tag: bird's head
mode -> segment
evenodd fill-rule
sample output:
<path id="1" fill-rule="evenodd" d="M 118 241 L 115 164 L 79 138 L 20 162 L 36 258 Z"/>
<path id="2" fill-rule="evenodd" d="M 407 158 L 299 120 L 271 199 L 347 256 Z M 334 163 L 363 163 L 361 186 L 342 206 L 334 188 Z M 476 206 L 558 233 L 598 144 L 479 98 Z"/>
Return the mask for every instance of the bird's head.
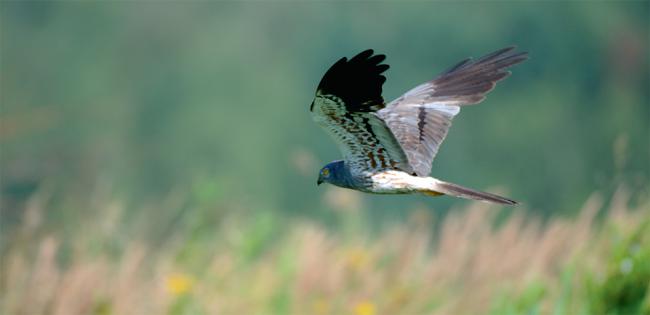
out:
<path id="1" fill-rule="evenodd" d="M 343 186 L 346 181 L 345 170 L 346 172 L 345 166 L 343 161 L 339 160 L 330 163 L 324 166 L 319 172 L 317 183 L 319 185 L 325 182 L 339 186 Z"/>

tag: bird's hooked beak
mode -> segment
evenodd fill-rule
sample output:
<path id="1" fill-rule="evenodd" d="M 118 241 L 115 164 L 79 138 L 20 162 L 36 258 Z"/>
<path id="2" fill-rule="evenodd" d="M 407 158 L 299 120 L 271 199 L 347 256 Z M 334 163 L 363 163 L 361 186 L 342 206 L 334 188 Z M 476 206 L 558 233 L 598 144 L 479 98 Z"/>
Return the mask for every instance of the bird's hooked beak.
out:
<path id="1" fill-rule="evenodd" d="M 319 176 L 317 181 L 317 185 L 319 185 L 323 183 L 324 182 L 322 178 L 322 176 Z"/>

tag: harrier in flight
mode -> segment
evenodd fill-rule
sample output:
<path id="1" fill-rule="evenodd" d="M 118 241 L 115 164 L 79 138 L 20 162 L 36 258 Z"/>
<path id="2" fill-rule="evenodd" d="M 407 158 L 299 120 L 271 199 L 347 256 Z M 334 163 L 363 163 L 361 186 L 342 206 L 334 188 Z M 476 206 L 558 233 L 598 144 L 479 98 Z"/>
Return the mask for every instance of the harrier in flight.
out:
<path id="1" fill-rule="evenodd" d="M 506 69 L 527 59 L 527 52 L 514 52 L 514 47 L 508 47 L 486 55 L 476 60 L 468 59 L 462 61 L 432 80 L 419 85 L 386 105 L 382 96 L 382 86 L 386 79 L 382 74 L 390 67 L 382 62 L 386 55 L 374 55 L 372 50 L 363 51 L 349 60 L 344 57 L 332 65 L 321 80 L 310 108 L 313 119 L 333 137 L 339 147 L 344 159 L 329 163 L 320 170 L 318 184 L 325 182 L 341 187 L 372 193 L 385 194 L 402 194 L 419 193 L 431 196 L 445 195 L 516 206 L 516 201 L 493 194 L 479 191 L 443 181 L 429 176 L 432 162 L 451 125 L 452 118 L 460 112 L 460 106 L 480 103 L 497 82 L 511 74 Z"/>

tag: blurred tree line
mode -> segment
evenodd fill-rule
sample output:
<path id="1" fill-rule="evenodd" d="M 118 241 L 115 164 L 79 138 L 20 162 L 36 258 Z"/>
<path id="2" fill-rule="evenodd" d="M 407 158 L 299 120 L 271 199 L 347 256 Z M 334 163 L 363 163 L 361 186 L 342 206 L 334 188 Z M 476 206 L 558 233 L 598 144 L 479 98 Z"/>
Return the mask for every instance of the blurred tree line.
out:
<path id="1" fill-rule="evenodd" d="M 1 76 L 0 165 L 4 222 L 11 222 L 13 206 L 43 185 L 57 194 L 65 192 L 86 196 L 100 185 L 110 185 L 115 193 L 134 203 L 161 199 L 175 191 L 192 191 L 239 206 L 302 213 L 317 213 L 328 207 L 321 202 L 325 189 L 314 185 L 320 165 L 340 157 L 334 142 L 312 122 L 307 108 L 322 74 L 336 60 L 368 48 L 387 54 L 390 67 L 383 93 L 388 101 L 468 56 L 475 57 L 512 44 L 530 53 L 531 59 L 513 69 L 513 75 L 498 86 L 481 105 L 463 108 L 434 163 L 433 176 L 477 188 L 502 190 L 533 211 L 546 214 L 575 212 L 592 191 L 611 192 L 623 182 L 637 192 L 647 188 L 650 180 L 650 110 L 648 48 L 649 2 L 617 2 L 372 3 L 150 2 L 119 3 L 49 2 L 2 2 L 0 61 Z M 390 216 L 399 216 L 399 210 L 419 206 L 444 210 L 461 201 L 448 198 L 389 196 L 362 196 L 367 207 Z"/>

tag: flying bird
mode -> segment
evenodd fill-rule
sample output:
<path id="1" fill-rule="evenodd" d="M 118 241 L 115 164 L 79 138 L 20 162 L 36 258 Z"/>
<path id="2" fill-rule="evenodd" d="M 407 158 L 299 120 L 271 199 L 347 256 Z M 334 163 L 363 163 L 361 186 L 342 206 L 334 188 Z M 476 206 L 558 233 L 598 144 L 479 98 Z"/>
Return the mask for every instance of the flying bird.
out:
<path id="1" fill-rule="evenodd" d="M 343 155 L 343 160 L 334 161 L 324 166 L 319 173 L 317 184 L 325 182 L 341 187 L 370 193 L 387 194 L 405 194 L 418 193 L 431 196 L 446 195 L 508 205 L 517 205 L 516 201 L 497 195 L 472 189 L 430 177 L 432 162 L 451 125 L 451 121 L 459 113 L 461 106 L 480 103 L 496 83 L 510 75 L 507 68 L 527 59 L 527 52 L 516 52 L 514 47 L 508 47 L 486 55 L 476 60 L 468 58 L 445 71 L 432 80 L 419 85 L 386 105 L 382 95 L 382 86 L 386 79 L 382 74 L 389 66 L 382 63 L 386 55 L 376 54 L 369 48 L 350 59 L 342 58 L 332 65 L 320 81 L 310 108 L 313 119 L 333 137 Z"/>

